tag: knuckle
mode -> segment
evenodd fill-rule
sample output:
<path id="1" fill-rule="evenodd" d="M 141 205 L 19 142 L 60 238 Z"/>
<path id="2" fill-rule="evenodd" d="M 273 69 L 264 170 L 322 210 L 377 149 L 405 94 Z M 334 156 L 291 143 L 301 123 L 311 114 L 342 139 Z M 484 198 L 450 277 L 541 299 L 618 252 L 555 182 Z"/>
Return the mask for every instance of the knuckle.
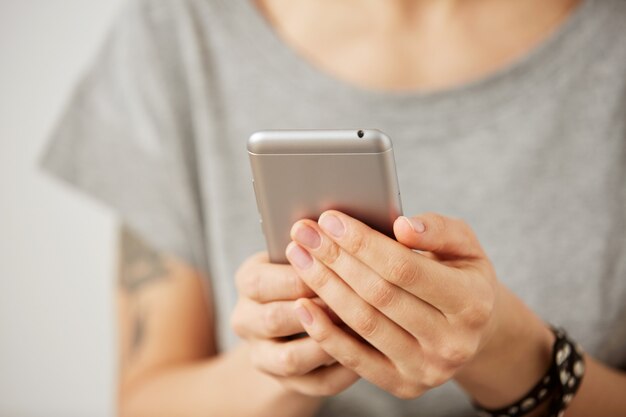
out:
<path id="1" fill-rule="evenodd" d="M 263 328 L 265 335 L 269 337 L 273 337 L 278 336 L 280 332 L 282 327 L 282 314 L 276 303 L 270 303 L 263 306 Z"/>
<path id="2" fill-rule="evenodd" d="M 400 379 L 394 383 L 391 393 L 396 397 L 400 399 L 408 400 L 416 398 L 420 396 L 423 392 L 419 384 L 415 381 Z"/>
<path id="3" fill-rule="evenodd" d="M 240 282 L 240 290 L 242 294 L 251 299 L 255 300 L 259 300 L 260 296 L 260 283 L 261 279 L 257 271 L 253 270 L 249 270 L 244 274 L 243 273 Z"/>
<path id="4" fill-rule="evenodd" d="M 240 303 L 238 303 L 233 313 L 230 318 L 230 326 L 239 337 L 245 338 L 246 334 L 245 333 L 243 323 L 244 325 L 244 320 L 241 319 L 240 308 Z"/>
<path id="5" fill-rule="evenodd" d="M 366 313 L 359 316 L 356 320 L 354 327 L 355 331 L 365 338 L 368 338 L 372 336 L 376 333 L 378 326 L 378 321 L 374 315 Z"/>
<path id="6" fill-rule="evenodd" d="M 375 307 L 379 308 L 383 308 L 387 307 L 393 303 L 396 293 L 391 285 L 383 280 L 379 280 L 376 284 L 372 286 L 370 298 L 369 302 Z"/>
<path id="7" fill-rule="evenodd" d="M 473 303 L 472 305 L 466 308 L 462 314 L 462 318 L 463 322 L 468 328 L 473 329 L 479 329 L 484 327 L 489 321 L 491 317 L 492 311 L 492 307 L 491 303 L 485 300 L 485 301 Z"/>
<path id="8" fill-rule="evenodd" d="M 347 249 L 350 253 L 354 254 L 358 254 L 365 253 L 367 249 L 368 243 L 366 236 L 366 234 L 362 233 L 354 233 L 348 238 L 346 243 Z"/>
<path id="9" fill-rule="evenodd" d="M 392 260 L 391 271 L 391 279 L 395 282 L 402 286 L 408 286 L 414 283 L 417 277 L 417 273 L 416 268 L 412 261 L 408 258 L 403 256 L 399 258 Z"/>
<path id="10" fill-rule="evenodd" d="M 293 349 L 288 347 L 286 344 L 279 356 L 279 371 L 281 375 L 286 377 L 291 376 L 297 375 L 299 370 L 299 357 Z"/>
<path id="11" fill-rule="evenodd" d="M 473 350 L 466 344 L 458 342 L 450 342 L 450 341 L 439 348 L 439 356 L 445 365 L 445 369 L 454 369 L 458 368 L 467 362 L 473 356 Z M 440 370 L 439 374 L 443 373 Z"/>
<path id="12" fill-rule="evenodd" d="M 359 368 L 361 363 L 359 357 L 351 354 L 347 354 L 339 360 L 338 360 L 345 368 L 349 369 L 354 370 Z"/>
<path id="13" fill-rule="evenodd" d="M 322 345 L 331 339 L 332 335 L 332 333 L 331 329 L 325 326 L 320 326 L 322 327 L 318 327 L 311 331 L 310 336 Z"/>
<path id="14" fill-rule="evenodd" d="M 430 366 L 424 373 L 422 377 L 422 383 L 429 389 L 437 387 L 444 384 L 446 382 L 452 377 L 452 372 L 446 369 L 442 369 L 434 366 Z"/>
<path id="15" fill-rule="evenodd" d="M 331 265 L 336 263 L 339 258 L 341 254 L 341 248 L 335 243 L 329 240 L 329 244 L 323 246 L 320 252 L 320 256 L 325 264 Z"/>
<path id="16" fill-rule="evenodd" d="M 262 255 L 258 253 L 249 257 L 241 263 L 239 267 L 235 273 L 235 282 L 238 289 L 241 290 L 248 285 L 247 282 L 250 273 L 256 269 L 260 263 L 259 257 Z"/>

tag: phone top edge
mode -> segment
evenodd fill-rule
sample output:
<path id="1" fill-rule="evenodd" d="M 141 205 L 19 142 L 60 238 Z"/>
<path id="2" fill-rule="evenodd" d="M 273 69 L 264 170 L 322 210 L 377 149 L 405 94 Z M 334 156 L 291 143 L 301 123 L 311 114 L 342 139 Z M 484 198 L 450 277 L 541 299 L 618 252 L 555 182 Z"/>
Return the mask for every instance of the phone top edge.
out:
<path id="1" fill-rule="evenodd" d="M 387 150 L 376 152 L 353 152 L 352 150 L 348 151 L 319 152 L 304 152 L 300 151 L 291 153 L 256 153 L 248 151 L 248 155 L 252 157 L 259 157 L 282 156 L 348 156 L 352 155 L 356 156 L 377 155 L 381 155 L 389 152 L 393 152 L 393 149 L 387 149 Z"/>
<path id="2" fill-rule="evenodd" d="M 268 154 L 326 154 L 349 153 L 380 153 L 392 149 L 392 144 L 390 138 L 380 130 L 374 129 L 358 129 L 324 130 L 268 130 L 254 132 L 247 141 L 247 148 L 250 153 L 259 155 Z"/>

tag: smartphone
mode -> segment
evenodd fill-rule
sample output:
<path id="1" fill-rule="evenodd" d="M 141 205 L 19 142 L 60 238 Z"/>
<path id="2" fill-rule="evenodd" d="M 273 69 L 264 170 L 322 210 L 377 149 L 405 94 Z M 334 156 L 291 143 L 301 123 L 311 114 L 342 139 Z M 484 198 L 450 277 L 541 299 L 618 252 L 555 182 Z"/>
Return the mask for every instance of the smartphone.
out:
<path id="1" fill-rule="evenodd" d="M 393 223 L 402 212 L 400 195 L 391 140 L 387 135 L 376 129 L 342 130 L 276 130 L 255 132 L 250 136 L 247 145 L 252 170 L 254 191 L 270 261 L 276 263 L 288 263 L 284 252 L 290 241 L 290 229 L 295 222 L 304 218 L 315 220 L 326 210 L 333 209 L 341 211 L 363 222 L 388 236 L 393 237 Z"/>

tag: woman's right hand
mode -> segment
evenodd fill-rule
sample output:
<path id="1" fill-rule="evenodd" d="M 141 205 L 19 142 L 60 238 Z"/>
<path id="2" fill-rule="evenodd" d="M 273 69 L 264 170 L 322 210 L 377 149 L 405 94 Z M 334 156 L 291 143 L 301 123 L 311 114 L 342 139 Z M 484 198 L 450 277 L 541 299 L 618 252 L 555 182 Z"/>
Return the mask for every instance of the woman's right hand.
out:
<path id="1" fill-rule="evenodd" d="M 280 381 L 287 388 L 310 396 L 327 396 L 339 393 L 354 383 L 359 378 L 356 374 L 340 365 L 322 349 L 316 341 L 307 336 L 289 339 L 290 336 L 305 332 L 294 310 L 296 300 L 300 298 L 310 298 L 324 309 L 328 308 L 300 278 L 291 265 L 271 264 L 265 251 L 249 257 L 241 266 L 235 275 L 239 298 L 231 319 L 231 324 L 237 334 L 250 344 L 251 360 L 256 368 Z"/>

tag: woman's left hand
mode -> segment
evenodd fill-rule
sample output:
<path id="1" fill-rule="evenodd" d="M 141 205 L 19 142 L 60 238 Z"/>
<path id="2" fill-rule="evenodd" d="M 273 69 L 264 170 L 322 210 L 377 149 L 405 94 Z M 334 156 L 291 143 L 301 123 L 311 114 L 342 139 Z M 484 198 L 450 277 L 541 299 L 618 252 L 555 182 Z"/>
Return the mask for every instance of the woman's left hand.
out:
<path id="1" fill-rule="evenodd" d="M 330 355 L 343 365 L 385 390 L 400 398 L 415 398 L 424 392 L 449 380 L 485 347 L 498 327 L 500 286 L 492 266 L 471 229 L 463 221 L 434 214 L 426 214 L 412 218 L 400 217 L 394 222 L 396 241 L 337 211 L 327 211 L 317 221 L 303 220 L 296 223 L 291 232 L 292 242 L 287 249 L 288 259 L 308 286 L 365 342 L 335 325 L 322 309 L 305 298 L 296 303 L 296 311 L 306 331 Z"/>

